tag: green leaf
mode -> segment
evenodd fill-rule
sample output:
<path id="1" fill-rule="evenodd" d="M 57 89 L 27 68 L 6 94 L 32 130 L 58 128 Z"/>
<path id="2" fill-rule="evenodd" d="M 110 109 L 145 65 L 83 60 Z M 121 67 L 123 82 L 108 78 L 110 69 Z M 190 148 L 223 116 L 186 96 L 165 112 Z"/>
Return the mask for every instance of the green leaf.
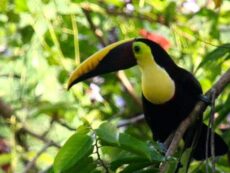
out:
<path id="1" fill-rule="evenodd" d="M 181 160 L 181 165 L 183 166 L 179 169 L 179 173 L 185 173 L 187 171 L 187 167 L 189 160 L 191 156 L 192 148 L 190 147 L 191 148 L 187 148 L 183 153 L 180 160 Z"/>
<path id="2" fill-rule="evenodd" d="M 118 137 L 119 135 L 115 126 L 114 126 L 110 123 L 106 123 L 108 122 L 101 124 L 97 130 L 96 129 L 96 133 L 99 138 L 103 143 L 104 145 L 119 146 L 119 142 Z"/>
<path id="3" fill-rule="evenodd" d="M 134 172 L 137 173 L 159 173 L 160 172 L 159 168 L 147 168 L 147 169 L 136 171 Z"/>
<path id="4" fill-rule="evenodd" d="M 11 154 L 9 153 L 5 154 L 0 154 L 0 166 L 7 164 L 11 162 Z"/>
<path id="5" fill-rule="evenodd" d="M 218 26 L 219 26 L 218 23 L 218 18 L 219 20 L 218 16 L 214 17 L 213 17 L 212 21 L 212 25 L 210 31 L 210 35 L 214 38 L 219 39 L 220 35 L 219 29 Z"/>
<path id="6" fill-rule="evenodd" d="M 211 52 L 206 55 L 203 60 L 199 65 L 197 68 L 198 69 L 210 62 L 214 62 L 223 57 L 225 54 L 230 53 L 230 43 L 226 43 L 228 44 L 224 44 L 220 46 Z"/>
<path id="7" fill-rule="evenodd" d="M 111 170 L 115 171 L 115 170 L 121 166 L 126 164 L 139 163 L 144 162 L 148 162 L 149 160 L 144 157 L 134 156 L 128 156 L 130 157 L 124 156 L 126 157 L 122 157 L 115 160 L 111 162 L 110 166 Z"/>
<path id="8" fill-rule="evenodd" d="M 134 173 L 135 171 L 135 173 L 140 170 L 151 165 L 151 163 L 149 162 L 144 162 L 142 163 L 136 163 L 128 165 L 123 171 L 120 172 L 123 173 Z"/>
<path id="9" fill-rule="evenodd" d="M 163 157 L 153 146 L 149 147 L 147 143 L 140 140 L 127 134 L 123 133 L 122 132 L 119 136 L 119 139 L 120 147 L 128 151 L 135 153 L 139 155 L 144 156 L 150 160 L 153 161 L 153 160 L 158 161 L 163 161 Z"/>
<path id="10" fill-rule="evenodd" d="M 47 170 L 47 173 L 54 173 L 54 171 L 53 166 L 51 167 Z"/>
<path id="11" fill-rule="evenodd" d="M 90 127 L 84 124 L 80 126 L 76 129 L 76 132 L 79 134 L 86 134 L 90 131 Z"/>
<path id="12" fill-rule="evenodd" d="M 176 3 L 174 2 L 170 2 L 166 8 L 165 11 L 165 19 L 167 24 L 168 24 L 174 20 L 176 13 Z"/>
<path id="13" fill-rule="evenodd" d="M 8 4 L 8 0 L 1 0 L 0 3 L 0 12 L 6 11 L 7 9 Z"/>
<path id="14" fill-rule="evenodd" d="M 93 149 L 93 141 L 91 137 L 85 134 L 81 133 L 76 133 L 71 136 L 60 150 L 57 155 L 54 162 L 54 172 L 57 173 L 64 173 L 65 171 L 73 166 L 78 163 L 81 159 L 86 157 L 90 155 L 92 153 Z"/>
<path id="15" fill-rule="evenodd" d="M 19 31 L 22 36 L 22 41 L 25 43 L 29 42 L 31 39 L 34 33 L 34 31 L 32 27 L 30 26 L 26 26 L 22 28 L 21 27 Z"/>
<path id="16" fill-rule="evenodd" d="M 58 79 L 60 83 L 64 84 L 66 80 L 68 77 L 68 72 L 66 70 L 62 69 L 59 73 L 58 75 Z"/>
<path id="17" fill-rule="evenodd" d="M 175 173 L 175 171 L 177 167 L 178 162 L 177 159 L 173 158 L 169 158 L 171 159 L 167 160 L 167 162 L 163 164 L 167 164 L 165 165 L 166 169 L 165 167 L 165 173 Z"/>
<path id="18" fill-rule="evenodd" d="M 66 171 L 66 172 L 71 173 L 89 173 L 93 172 L 96 168 L 97 166 L 93 159 L 91 158 L 93 157 L 86 157 L 88 158 L 84 158 L 81 160 L 75 165 Z"/>
<path id="19" fill-rule="evenodd" d="M 215 128 L 223 121 L 224 121 L 229 114 L 230 110 L 230 96 L 228 96 L 227 101 L 226 99 L 225 103 L 220 105 L 216 108 L 219 115 L 216 119 L 215 122 L 214 126 Z"/>
<path id="20" fill-rule="evenodd" d="M 212 18 L 217 16 L 217 13 L 216 15 L 215 11 L 212 10 L 204 7 L 205 8 L 201 8 L 197 13 L 197 16 L 201 15 L 199 16 L 205 16 L 209 18 L 209 19 L 213 19 Z"/>
<path id="21" fill-rule="evenodd" d="M 15 7 L 16 11 L 20 12 L 27 11 L 28 10 L 27 1 L 28 0 L 15 0 L 15 5 L 16 9 Z"/>

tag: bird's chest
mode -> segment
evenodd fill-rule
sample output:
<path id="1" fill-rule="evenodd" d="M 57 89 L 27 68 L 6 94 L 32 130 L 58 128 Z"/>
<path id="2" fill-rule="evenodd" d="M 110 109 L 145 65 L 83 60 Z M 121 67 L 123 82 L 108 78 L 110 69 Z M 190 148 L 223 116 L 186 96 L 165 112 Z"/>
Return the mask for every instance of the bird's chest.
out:
<path id="1" fill-rule="evenodd" d="M 142 78 L 142 89 L 144 97 L 149 101 L 154 104 L 162 104 L 168 101 L 174 96 L 175 90 L 175 84 L 174 82 L 166 72 L 163 69 L 159 71 L 161 72 L 143 73 Z"/>

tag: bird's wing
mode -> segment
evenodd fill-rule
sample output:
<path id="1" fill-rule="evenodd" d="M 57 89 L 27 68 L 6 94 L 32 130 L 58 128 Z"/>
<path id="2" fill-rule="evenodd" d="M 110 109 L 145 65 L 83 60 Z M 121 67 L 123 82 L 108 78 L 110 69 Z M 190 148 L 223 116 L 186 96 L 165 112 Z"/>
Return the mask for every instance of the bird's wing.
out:
<path id="1" fill-rule="evenodd" d="M 183 89 L 189 92 L 190 93 L 194 96 L 198 96 L 198 99 L 202 93 L 202 89 L 200 83 L 198 81 L 191 73 L 184 69 L 179 67 L 177 72 L 176 79 L 175 79 L 178 83 L 179 85 L 183 87 Z"/>

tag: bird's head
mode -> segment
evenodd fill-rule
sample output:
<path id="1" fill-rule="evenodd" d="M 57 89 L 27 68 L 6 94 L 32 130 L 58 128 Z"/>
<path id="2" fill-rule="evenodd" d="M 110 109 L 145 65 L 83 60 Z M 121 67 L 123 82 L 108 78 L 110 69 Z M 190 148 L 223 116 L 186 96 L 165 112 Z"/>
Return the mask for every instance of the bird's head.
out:
<path id="1" fill-rule="evenodd" d="M 163 48 L 162 48 L 156 43 L 150 40 L 141 38 L 132 39 L 116 42 L 108 46 L 97 52 L 88 58 L 75 69 L 71 75 L 68 81 L 68 90 L 75 84 L 79 82 L 95 76 L 124 69 L 126 69 L 135 66 L 138 62 L 143 61 L 145 56 L 151 54 L 160 65 L 164 65 L 170 58 Z M 161 56 L 161 60 L 157 61 L 159 60 Z"/>

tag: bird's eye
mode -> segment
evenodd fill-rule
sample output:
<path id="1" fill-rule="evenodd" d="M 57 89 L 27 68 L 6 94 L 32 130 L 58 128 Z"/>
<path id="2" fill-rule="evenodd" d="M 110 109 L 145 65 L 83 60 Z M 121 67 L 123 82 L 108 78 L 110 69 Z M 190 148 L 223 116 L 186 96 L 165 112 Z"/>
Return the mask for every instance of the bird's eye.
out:
<path id="1" fill-rule="evenodd" d="M 134 49 L 135 53 L 139 53 L 140 51 L 140 47 L 136 45 L 135 44 Z"/>

